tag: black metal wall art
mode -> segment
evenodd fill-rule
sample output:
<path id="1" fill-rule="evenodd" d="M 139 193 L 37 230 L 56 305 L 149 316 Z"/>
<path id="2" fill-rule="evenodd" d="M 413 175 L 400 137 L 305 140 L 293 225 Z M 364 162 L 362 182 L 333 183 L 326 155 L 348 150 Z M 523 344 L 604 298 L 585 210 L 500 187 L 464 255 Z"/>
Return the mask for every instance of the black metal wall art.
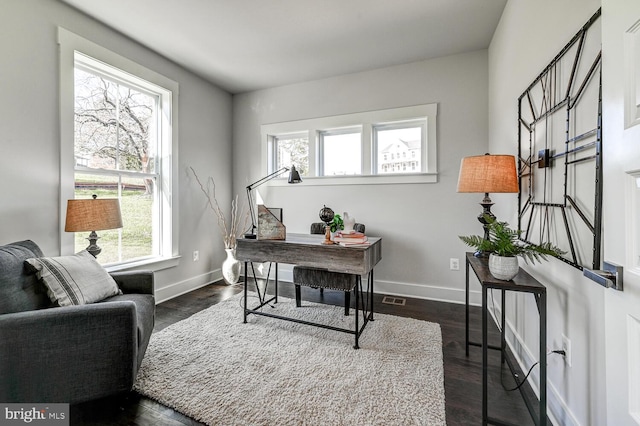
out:
<path id="1" fill-rule="evenodd" d="M 561 259 L 579 269 L 599 269 L 601 261 L 602 229 L 602 110 L 600 10 L 598 10 L 521 95 L 518 100 L 518 162 L 520 183 L 519 204 L 519 227 L 523 232 L 520 238 L 531 243 L 551 242 L 567 252 Z"/>

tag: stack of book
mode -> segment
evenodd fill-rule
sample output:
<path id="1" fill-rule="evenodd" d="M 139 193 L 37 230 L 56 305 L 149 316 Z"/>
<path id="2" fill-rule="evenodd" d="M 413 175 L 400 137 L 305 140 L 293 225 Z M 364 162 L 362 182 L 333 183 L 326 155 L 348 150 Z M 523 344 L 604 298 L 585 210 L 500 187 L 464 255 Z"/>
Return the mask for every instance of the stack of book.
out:
<path id="1" fill-rule="evenodd" d="M 362 247 L 367 246 L 371 243 L 369 243 L 366 235 L 362 233 L 353 231 L 349 232 L 340 231 L 336 234 L 333 241 L 342 246 L 347 247 Z"/>

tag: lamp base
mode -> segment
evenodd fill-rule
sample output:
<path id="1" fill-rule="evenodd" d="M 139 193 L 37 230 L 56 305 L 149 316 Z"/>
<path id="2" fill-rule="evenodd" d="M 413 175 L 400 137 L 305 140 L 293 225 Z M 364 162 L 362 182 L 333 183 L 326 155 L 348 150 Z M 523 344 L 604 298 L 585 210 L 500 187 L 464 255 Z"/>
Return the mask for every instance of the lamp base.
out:
<path id="1" fill-rule="evenodd" d="M 484 240 L 488 242 L 490 238 L 489 233 L 489 224 L 494 222 L 496 220 L 496 216 L 491 212 L 491 206 L 494 204 L 491 200 L 488 193 L 485 193 L 485 196 L 481 203 L 478 203 L 483 207 L 483 211 L 477 217 L 479 222 L 482 223 L 484 230 Z M 474 257 L 484 258 L 488 258 L 490 253 L 480 250 L 479 250 L 474 253 Z"/>
<path id="2" fill-rule="evenodd" d="M 97 235 L 95 231 L 92 231 L 87 239 L 90 243 L 86 250 L 96 258 L 99 253 L 100 255 L 102 248 L 97 245 L 97 241 L 100 237 Z"/>

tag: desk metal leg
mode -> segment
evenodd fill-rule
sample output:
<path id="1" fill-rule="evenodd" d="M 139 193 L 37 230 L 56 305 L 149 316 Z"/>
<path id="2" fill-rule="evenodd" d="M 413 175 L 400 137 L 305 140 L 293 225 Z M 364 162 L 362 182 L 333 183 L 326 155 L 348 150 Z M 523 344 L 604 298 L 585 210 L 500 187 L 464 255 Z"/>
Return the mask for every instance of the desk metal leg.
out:
<path id="1" fill-rule="evenodd" d="M 354 349 L 359 349 L 359 324 L 360 294 L 362 287 L 361 282 L 361 278 L 358 274 L 356 277 L 355 300 L 355 342 Z"/>
<path id="2" fill-rule="evenodd" d="M 539 318 L 540 322 L 539 327 L 539 348 L 540 370 L 539 386 L 540 390 L 539 411 L 539 425 L 546 425 L 547 417 L 546 413 L 547 409 L 547 357 L 546 353 L 547 327 L 547 317 L 546 292 L 540 293 L 540 307 Z"/>
<path id="3" fill-rule="evenodd" d="M 467 258 L 466 263 L 466 273 L 465 296 L 465 346 L 466 356 L 469 357 L 469 262 Z"/>
<path id="4" fill-rule="evenodd" d="M 278 276 L 279 265 L 277 262 L 275 265 L 275 298 L 274 303 L 278 303 L 278 283 L 279 285 Z"/>
<path id="5" fill-rule="evenodd" d="M 247 323 L 247 319 L 248 307 L 247 305 L 248 301 L 247 291 L 248 287 L 248 262 L 245 261 L 244 264 L 244 296 L 243 323 Z"/>
<path id="6" fill-rule="evenodd" d="M 482 286 L 482 371 L 482 425 L 488 425 L 488 336 L 487 329 L 488 323 L 487 318 L 488 314 L 487 309 L 487 290 L 486 286 Z"/>
<path id="7" fill-rule="evenodd" d="M 506 326 L 506 320 L 505 299 L 506 291 L 501 289 L 501 363 L 504 364 L 505 362 L 505 358 L 506 340 L 505 336 Z"/>
<path id="8" fill-rule="evenodd" d="M 373 313 L 374 309 L 374 283 L 373 268 L 369 273 L 370 290 L 370 296 L 369 321 L 374 321 Z"/>

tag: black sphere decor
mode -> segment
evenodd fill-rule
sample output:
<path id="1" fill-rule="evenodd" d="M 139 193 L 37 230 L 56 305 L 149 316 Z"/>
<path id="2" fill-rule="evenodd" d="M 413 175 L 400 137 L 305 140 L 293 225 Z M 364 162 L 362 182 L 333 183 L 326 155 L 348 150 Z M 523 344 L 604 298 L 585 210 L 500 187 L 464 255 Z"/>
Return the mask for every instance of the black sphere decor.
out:
<path id="1" fill-rule="evenodd" d="M 334 217 L 334 211 L 330 208 L 325 206 L 320 210 L 319 215 L 319 217 L 321 221 L 328 225 L 333 219 Z"/>

